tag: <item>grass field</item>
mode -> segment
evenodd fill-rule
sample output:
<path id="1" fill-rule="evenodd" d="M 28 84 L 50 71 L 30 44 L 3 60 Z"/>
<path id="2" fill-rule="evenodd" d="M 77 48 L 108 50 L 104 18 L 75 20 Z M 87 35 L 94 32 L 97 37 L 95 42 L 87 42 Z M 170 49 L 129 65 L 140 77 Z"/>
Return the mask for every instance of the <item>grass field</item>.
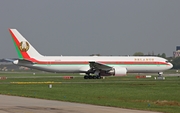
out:
<path id="1" fill-rule="evenodd" d="M 106 77 L 106 79 L 98 79 L 84 80 L 83 77 L 75 74 L 68 74 L 69 75 L 75 76 L 75 79 L 65 80 L 61 77 L 67 75 L 67 74 L 59 74 L 41 73 L 37 73 L 34 75 L 31 73 L 0 73 L 0 76 L 5 76 L 8 78 L 5 80 L 0 80 L 0 94 L 21 96 L 45 99 L 67 101 L 74 102 L 91 104 L 124 108 L 136 109 L 154 111 L 159 111 L 167 113 L 180 113 L 180 77 L 175 76 L 173 77 L 168 77 L 164 80 L 154 80 L 154 77 L 150 78 L 146 78 L 136 79 L 134 75 L 130 75 L 123 77 Z M 49 88 L 49 84 L 52 84 L 52 88 Z"/>

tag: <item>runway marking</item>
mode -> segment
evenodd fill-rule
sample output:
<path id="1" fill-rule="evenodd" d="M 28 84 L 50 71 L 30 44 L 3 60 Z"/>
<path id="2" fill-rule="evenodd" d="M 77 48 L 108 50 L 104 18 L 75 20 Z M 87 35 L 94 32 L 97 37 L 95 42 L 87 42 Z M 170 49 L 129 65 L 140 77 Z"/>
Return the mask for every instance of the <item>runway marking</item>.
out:
<path id="1" fill-rule="evenodd" d="M 120 84 L 134 81 L 135 80 L 129 80 L 127 81 L 107 81 L 109 82 L 105 81 L 97 81 L 99 82 L 95 81 L 96 82 L 92 81 L 78 82 L 55 82 L 51 81 L 43 82 L 6 82 L 7 85 L 8 83 L 11 84 L 18 84 L 22 85 L 27 84 L 104 84 L 117 83 L 117 84 L 120 83 Z M 147 84 L 143 84 L 146 85 L 153 85 L 151 84 L 145 83 Z M 5 84 L 5 82 L 1 83 L 0 84 Z M 141 83 L 140 85 L 142 85 Z"/>
<path id="2" fill-rule="evenodd" d="M 10 84 L 61 84 L 63 82 L 10 82 Z"/>

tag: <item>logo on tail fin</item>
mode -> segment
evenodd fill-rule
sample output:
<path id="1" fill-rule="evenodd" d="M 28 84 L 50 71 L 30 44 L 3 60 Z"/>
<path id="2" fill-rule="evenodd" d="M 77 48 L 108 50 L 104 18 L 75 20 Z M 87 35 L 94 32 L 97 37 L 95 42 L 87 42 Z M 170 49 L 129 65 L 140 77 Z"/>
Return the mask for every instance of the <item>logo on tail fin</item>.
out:
<path id="1" fill-rule="evenodd" d="M 21 41 L 23 42 L 20 42 L 20 46 L 19 47 L 20 51 L 25 52 L 27 52 L 29 49 L 29 43 L 25 41 Z"/>

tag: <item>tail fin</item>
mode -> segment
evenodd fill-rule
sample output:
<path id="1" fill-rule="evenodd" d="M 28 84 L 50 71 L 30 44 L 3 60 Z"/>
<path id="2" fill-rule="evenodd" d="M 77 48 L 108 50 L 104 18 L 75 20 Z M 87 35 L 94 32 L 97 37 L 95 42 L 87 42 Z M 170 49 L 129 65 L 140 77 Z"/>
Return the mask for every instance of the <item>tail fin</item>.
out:
<path id="1" fill-rule="evenodd" d="M 17 53 L 18 53 L 18 57 L 21 59 L 34 59 L 42 57 L 42 55 L 36 51 L 36 50 L 23 36 L 15 29 L 9 29 L 9 31 L 12 37 Z"/>

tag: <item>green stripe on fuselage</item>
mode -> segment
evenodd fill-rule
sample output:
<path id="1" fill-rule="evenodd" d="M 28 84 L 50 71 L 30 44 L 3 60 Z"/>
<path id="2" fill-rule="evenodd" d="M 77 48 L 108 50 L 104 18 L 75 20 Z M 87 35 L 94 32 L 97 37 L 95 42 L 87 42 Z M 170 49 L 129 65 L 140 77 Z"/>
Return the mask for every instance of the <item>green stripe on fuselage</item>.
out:
<path id="1" fill-rule="evenodd" d="M 12 39 L 13 42 L 18 55 L 19 59 L 23 59 L 23 57 L 20 51 L 15 42 L 13 38 Z"/>
<path id="2" fill-rule="evenodd" d="M 167 66 L 164 64 L 158 64 L 160 65 L 154 64 L 109 64 L 111 65 L 105 64 L 108 66 L 112 66 L 110 67 L 117 66 Z M 34 64 L 34 66 L 89 66 L 89 64 Z"/>

